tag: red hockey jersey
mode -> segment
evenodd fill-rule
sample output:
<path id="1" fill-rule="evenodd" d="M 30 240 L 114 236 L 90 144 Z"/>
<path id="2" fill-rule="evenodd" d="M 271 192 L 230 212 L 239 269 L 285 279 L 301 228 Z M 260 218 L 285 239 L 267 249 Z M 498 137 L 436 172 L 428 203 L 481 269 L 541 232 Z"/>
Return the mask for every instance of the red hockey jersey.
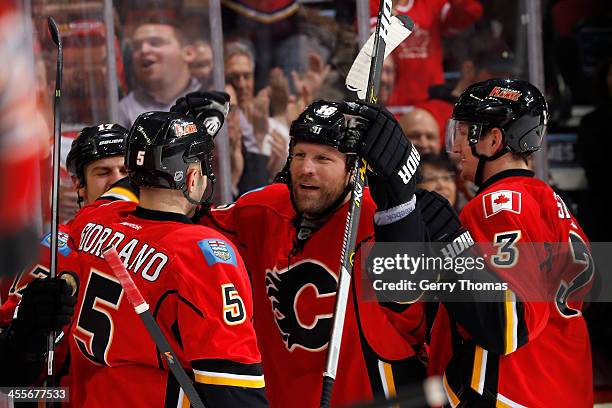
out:
<path id="1" fill-rule="evenodd" d="M 396 78 L 395 87 L 387 105 L 392 106 L 401 106 L 410 105 L 428 100 L 429 96 L 428 90 L 430 86 L 444 83 L 443 68 L 442 35 L 449 30 L 459 30 L 467 27 L 479 19 L 482 14 L 482 6 L 477 0 L 408 0 L 396 5 L 393 10 L 394 14 L 408 15 L 415 23 L 413 33 L 394 50 L 397 57 Z M 370 0 L 370 22 L 371 28 L 375 27 L 379 5 L 379 0 Z"/>
<path id="2" fill-rule="evenodd" d="M 476 242 L 493 243 L 498 252 L 489 258 L 488 265 L 510 288 L 505 293 L 505 302 L 464 304 L 445 303 L 440 309 L 432 330 L 430 373 L 444 375 L 444 385 L 452 407 L 484 398 L 493 406 L 514 407 L 593 407 L 593 396 L 590 345 L 585 321 L 580 311 L 582 302 L 567 299 L 589 286 L 594 272 L 587 238 L 559 196 L 545 183 L 533 177 L 533 173 L 526 170 L 509 170 L 498 174 L 489 179 L 476 197 L 467 204 L 461 214 L 462 223 L 471 233 Z M 540 289 L 554 295 L 557 302 L 533 302 L 520 300 Z M 557 282 L 556 287 L 547 288 L 551 282 Z"/>
<path id="3" fill-rule="evenodd" d="M 125 297 L 121 286 L 100 254 L 101 250 L 108 245 L 114 245 L 167 339 L 185 369 L 193 375 L 196 384 L 233 387 L 236 395 L 256 389 L 263 393 L 264 383 L 256 341 L 251 319 L 252 313 L 251 289 L 243 263 L 234 246 L 218 232 L 193 224 L 183 215 L 136 208 L 134 203 L 116 202 L 108 204 L 84 208 L 71 224 L 71 237 L 79 258 L 81 286 L 70 341 L 74 382 L 70 395 L 76 406 L 107 407 L 184 406 L 186 401 L 144 325 Z M 246 397 L 242 402 L 252 405 Z M 108 390 L 103 397 L 98 393 Z"/>
<path id="4" fill-rule="evenodd" d="M 267 394 L 271 407 L 318 407 L 319 403 L 338 280 L 342 239 L 347 212 L 348 203 L 335 210 L 326 222 L 312 233 L 301 248 L 296 245 L 296 213 L 291 203 L 289 191 L 285 184 L 275 184 L 247 193 L 230 206 L 212 210 L 200 221 L 220 230 L 233 240 L 243 256 L 251 278 L 255 308 L 255 327 L 267 382 Z M 397 388 L 420 377 L 424 367 L 414 356 L 413 346 L 418 345 L 424 332 L 422 304 L 416 303 L 402 314 L 396 314 L 374 302 L 361 302 L 361 282 L 358 269 L 352 281 L 345 322 L 337 376 L 331 402 L 334 407 L 369 400 L 376 396 L 394 396 Z M 373 238 L 373 217 L 375 206 L 366 188 L 364 196 L 357 241 L 358 246 Z M 355 265 L 360 265 L 360 252 L 358 249 Z"/>
<path id="5" fill-rule="evenodd" d="M 0 327 L 9 325 L 13 319 L 15 310 L 21 299 L 23 291 L 30 282 L 37 278 L 45 278 L 49 276 L 50 264 L 50 234 L 46 234 L 40 243 L 37 263 L 30 266 L 16 276 L 10 288 L 7 300 L 0 307 Z M 69 246 L 70 222 L 66 225 L 62 224 L 58 225 L 58 247 L 57 270 L 58 274 L 67 271 L 76 273 L 79 269 L 77 253 Z M 69 350 L 68 342 L 65 335 L 70 331 L 70 324 L 64 328 L 63 337 L 56 345 L 54 359 L 54 374 L 56 381 L 59 377 L 59 384 L 66 387 L 71 386 Z M 136 194 L 119 183 L 113 186 L 98 199 L 97 205 L 117 200 L 139 202 Z M 46 370 L 41 375 L 41 380 L 45 378 Z M 63 403 L 64 407 L 69 407 L 70 403 Z"/>

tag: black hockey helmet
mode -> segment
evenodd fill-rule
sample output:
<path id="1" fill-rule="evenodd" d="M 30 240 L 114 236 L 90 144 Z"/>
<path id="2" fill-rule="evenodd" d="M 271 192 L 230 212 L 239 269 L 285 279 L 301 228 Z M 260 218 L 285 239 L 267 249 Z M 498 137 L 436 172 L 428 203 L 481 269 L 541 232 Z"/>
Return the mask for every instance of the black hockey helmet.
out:
<path id="1" fill-rule="evenodd" d="M 120 155 L 123 156 L 125 153 L 128 130 L 117 124 L 100 124 L 99 126 L 84 127 L 72 143 L 71 148 L 67 156 L 66 162 L 67 168 L 70 174 L 78 177 L 80 185 L 84 187 L 86 183 L 84 171 L 85 166 L 93 161 L 108 157 Z"/>
<path id="2" fill-rule="evenodd" d="M 340 104 L 336 102 L 318 100 L 309 105 L 292 123 L 289 132 L 292 144 L 301 141 L 332 146 L 344 152 L 342 144 L 347 130 L 347 121 L 340 109 Z"/>
<path id="3" fill-rule="evenodd" d="M 139 115 L 131 128 L 127 144 L 126 163 L 130 181 L 137 186 L 151 187 L 181 190 L 187 199 L 194 204 L 204 204 L 212 197 L 212 191 L 207 199 L 197 203 L 188 196 L 185 177 L 190 164 L 198 162 L 202 163 L 202 170 L 213 184 L 215 180 L 212 168 L 212 154 L 214 146 L 214 137 L 222 123 L 211 132 L 200 120 L 193 119 L 181 113 L 167 112 L 150 112 Z"/>
<path id="4" fill-rule="evenodd" d="M 470 86 L 464 91 L 456 102 L 447 132 L 447 147 L 451 147 L 461 128 L 468 131 L 467 136 L 470 144 L 476 144 L 479 138 L 492 128 L 498 128 L 503 132 L 505 148 L 510 152 L 527 155 L 537 151 L 540 147 L 545 134 L 548 117 L 547 103 L 541 92 L 533 85 L 526 81 L 510 79 L 490 79 Z"/>
<path id="5" fill-rule="evenodd" d="M 289 133 L 290 137 L 289 154 L 286 164 L 281 171 L 276 177 L 276 181 L 281 182 L 290 183 L 290 178 L 289 169 L 291 161 L 291 157 L 293 146 L 298 142 L 304 142 L 327 145 L 335 148 L 348 155 L 347 164 L 351 168 L 355 158 L 355 149 L 349 146 L 355 141 L 346 135 L 350 133 L 348 130 L 348 122 L 341 110 L 341 103 L 322 100 L 317 100 L 309 105 L 291 124 Z"/>
<path id="6" fill-rule="evenodd" d="M 460 96 L 455 105 L 452 117 L 448 123 L 446 134 L 447 151 L 451 152 L 453 144 L 460 137 L 467 138 L 473 155 L 479 159 L 474 181 L 477 186 L 483 182 L 483 173 L 486 162 L 495 160 L 508 152 L 521 155 L 526 162 L 528 156 L 539 149 L 546 131 L 546 127 L 548 120 L 548 110 L 546 100 L 538 88 L 528 82 L 514 79 L 490 79 L 469 86 Z M 478 140 L 494 127 L 501 130 L 503 138 L 503 148 L 492 156 L 487 156 L 477 152 L 476 147 Z"/>

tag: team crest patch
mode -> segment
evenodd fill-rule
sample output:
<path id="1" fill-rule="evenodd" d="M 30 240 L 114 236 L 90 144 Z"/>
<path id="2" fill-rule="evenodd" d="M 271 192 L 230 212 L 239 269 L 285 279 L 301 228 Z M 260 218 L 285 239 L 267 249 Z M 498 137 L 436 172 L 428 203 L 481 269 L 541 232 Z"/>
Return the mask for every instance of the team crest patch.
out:
<path id="1" fill-rule="evenodd" d="M 197 132 L 197 126 L 192 122 L 187 122 L 185 123 L 175 123 L 174 126 L 174 131 L 177 137 L 180 137 Z"/>
<path id="2" fill-rule="evenodd" d="M 217 239 L 206 239 L 198 242 L 198 244 L 207 262 L 208 266 L 212 266 L 217 263 L 221 263 L 230 264 L 236 266 L 236 257 L 233 248 L 223 240 Z"/>
<path id="3" fill-rule="evenodd" d="M 64 232 L 58 231 L 58 252 L 62 255 L 67 257 L 72 251 L 68 245 L 69 235 Z M 51 247 L 51 240 L 50 238 L 51 234 L 49 233 L 42 238 L 41 244 L 49 248 Z"/>
<path id="4" fill-rule="evenodd" d="M 517 214 L 521 214 L 521 193 L 509 190 L 500 190 L 495 192 L 483 195 L 483 203 L 484 213 L 487 219 L 488 218 L 502 211 L 509 211 Z"/>

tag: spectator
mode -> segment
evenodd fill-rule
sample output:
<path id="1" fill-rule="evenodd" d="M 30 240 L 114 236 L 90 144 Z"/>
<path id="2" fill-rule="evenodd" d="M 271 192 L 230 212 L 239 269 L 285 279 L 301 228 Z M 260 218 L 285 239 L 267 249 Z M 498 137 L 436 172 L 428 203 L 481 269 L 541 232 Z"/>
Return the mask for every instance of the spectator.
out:
<path id="1" fill-rule="evenodd" d="M 190 65 L 191 75 L 197 79 L 200 82 L 202 90 L 208 90 L 212 87 L 213 73 L 213 55 L 211 46 L 209 42 L 205 40 L 196 40 L 193 45 L 195 52 L 195 57 L 193 61 Z"/>
<path id="2" fill-rule="evenodd" d="M 244 167 L 244 157 L 242 151 L 242 131 L 240 125 L 240 118 L 238 109 L 236 92 L 233 86 L 229 84 L 226 84 L 225 91 L 230 97 L 230 108 L 226 119 L 230 149 L 231 177 L 232 193 L 234 196 L 238 196 L 238 183 L 243 173 Z"/>
<path id="3" fill-rule="evenodd" d="M 232 42 L 227 45 L 225 55 L 225 71 L 226 81 L 233 86 L 236 92 L 238 107 L 240 108 L 241 126 L 243 129 L 243 143 L 247 151 L 260 154 L 261 152 L 261 145 L 268 130 L 269 102 L 269 98 L 266 90 L 262 90 L 255 98 L 254 68 L 255 64 L 253 54 L 245 44 L 238 42 Z"/>
<path id="4" fill-rule="evenodd" d="M 421 170 L 422 178 L 418 187 L 430 191 L 434 191 L 438 193 L 448 200 L 453 207 L 457 204 L 457 188 L 455 180 L 455 168 L 451 160 L 444 154 L 426 154 L 421 157 Z"/>
<path id="5" fill-rule="evenodd" d="M 482 14 L 482 6 L 477 0 L 399 0 L 394 3 L 393 13 L 409 15 L 415 24 L 414 30 L 410 37 L 398 46 L 397 84 L 387 104 L 391 106 L 400 106 L 411 105 L 428 99 L 428 89 L 431 85 L 443 83 L 443 74 L 442 35 L 466 28 L 479 19 Z M 379 2 L 375 0 L 370 0 L 371 28 L 375 26 Z"/>
<path id="6" fill-rule="evenodd" d="M 379 104 L 386 105 L 390 98 L 393 92 L 395 86 L 396 78 L 396 72 L 395 53 L 391 54 L 391 55 L 384 59 L 381 73 L 379 93 L 378 96 Z"/>
<path id="7" fill-rule="evenodd" d="M 133 70 L 137 87 L 119 102 L 119 124 L 129 129 L 135 119 L 142 113 L 149 111 L 168 111 L 176 99 L 186 94 L 200 89 L 201 85 L 198 80 L 192 77 L 189 64 L 195 60 L 195 54 L 193 46 L 188 45 L 182 31 L 178 26 L 168 22 L 143 22 L 136 26 L 131 38 L 132 48 Z"/>
<path id="8" fill-rule="evenodd" d="M 428 154 L 437 154 L 441 151 L 440 140 L 440 132 L 438 124 L 433 116 L 428 110 L 417 108 L 402 116 L 399 122 L 401 127 L 405 134 L 415 146 L 421 155 Z"/>

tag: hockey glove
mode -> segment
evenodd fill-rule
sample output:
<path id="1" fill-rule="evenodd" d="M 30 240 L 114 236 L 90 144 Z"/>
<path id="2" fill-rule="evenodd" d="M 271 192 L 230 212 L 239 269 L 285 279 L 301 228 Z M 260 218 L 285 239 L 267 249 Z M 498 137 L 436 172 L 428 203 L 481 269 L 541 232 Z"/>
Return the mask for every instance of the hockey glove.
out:
<path id="1" fill-rule="evenodd" d="M 349 129 L 357 129 L 361 137 L 358 143 L 348 143 L 344 145 L 355 146 L 356 153 L 366 159 L 374 174 L 368 173 L 371 193 L 379 211 L 383 211 L 411 202 L 416 188 L 416 174 L 420 160 L 420 156 L 391 113 L 383 107 L 364 102 L 358 101 L 356 102 L 348 102 L 343 105 L 343 112 L 366 120 L 349 121 Z M 357 132 L 346 132 L 352 135 Z"/>
<path id="2" fill-rule="evenodd" d="M 447 199 L 435 192 L 421 189 L 417 189 L 416 193 L 417 203 L 417 207 L 420 211 L 430 242 L 450 242 L 463 231 L 460 219 L 456 211 Z"/>
<path id="3" fill-rule="evenodd" d="M 24 353 L 38 355 L 44 353 L 46 345 L 46 337 L 52 331 L 59 331 L 64 326 L 70 323 L 76 302 L 76 297 L 72 294 L 73 290 L 65 280 L 59 277 L 55 278 L 36 279 L 27 285 L 18 307 L 16 319 L 11 323 L 11 328 L 14 339 Z"/>
<path id="4" fill-rule="evenodd" d="M 208 130 L 210 135 L 214 137 L 222 125 L 229 111 L 229 102 L 230 98 L 228 94 L 224 92 L 214 91 L 208 92 L 196 91 L 178 99 L 170 109 L 171 112 L 181 113 L 202 121 Z M 215 117 L 218 118 L 220 123 L 210 119 Z"/>

